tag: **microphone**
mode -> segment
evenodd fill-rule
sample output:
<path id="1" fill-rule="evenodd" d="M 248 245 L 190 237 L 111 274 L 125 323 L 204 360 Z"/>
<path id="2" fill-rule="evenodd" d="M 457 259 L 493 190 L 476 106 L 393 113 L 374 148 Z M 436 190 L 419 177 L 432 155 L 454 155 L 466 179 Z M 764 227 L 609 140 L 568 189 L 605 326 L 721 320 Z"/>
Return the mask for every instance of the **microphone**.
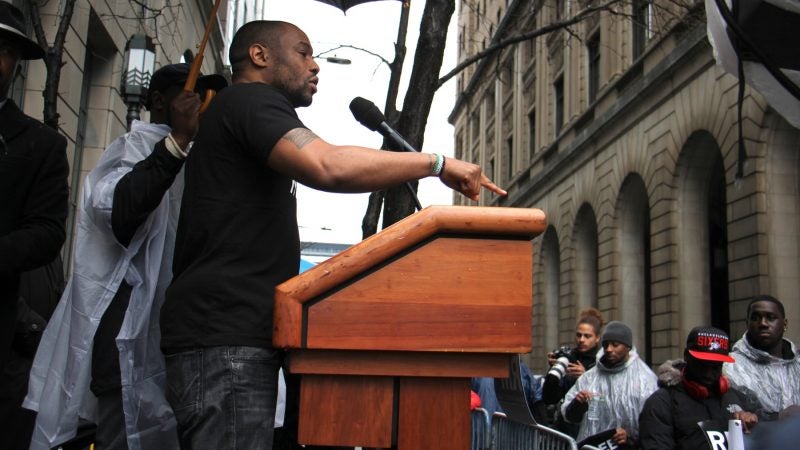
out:
<path id="1" fill-rule="evenodd" d="M 369 129 L 378 132 L 398 145 L 405 151 L 412 152 L 419 152 L 413 147 L 407 141 L 388 124 L 385 117 L 380 111 L 374 103 L 361 97 L 355 97 L 351 102 L 349 106 L 352 113 L 356 120 Z"/>
<path id="2" fill-rule="evenodd" d="M 393 129 L 388 124 L 385 117 L 380 111 L 375 104 L 368 100 L 361 97 L 355 97 L 351 102 L 349 107 L 356 120 L 372 131 L 377 131 L 385 137 L 390 139 L 402 148 L 404 151 L 416 153 L 418 152 Z M 411 185 L 407 182 L 405 185 L 418 211 L 423 209 Z"/>

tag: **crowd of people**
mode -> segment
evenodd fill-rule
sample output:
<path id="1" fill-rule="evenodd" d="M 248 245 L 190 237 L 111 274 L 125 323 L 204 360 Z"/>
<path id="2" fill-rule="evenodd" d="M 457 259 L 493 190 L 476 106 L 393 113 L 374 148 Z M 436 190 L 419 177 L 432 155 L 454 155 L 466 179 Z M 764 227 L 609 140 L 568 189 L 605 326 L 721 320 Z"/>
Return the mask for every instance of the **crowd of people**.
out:
<path id="1" fill-rule="evenodd" d="M 73 269 L 66 288 L 42 334 L 45 319 L 38 320 L 39 336 L 14 332 L 18 314 L 30 312 L 17 307 L 22 274 L 55 260 L 64 241 L 68 203 L 66 139 L 20 111 L 7 94 L 21 60 L 42 58 L 45 51 L 26 35 L 23 14 L 10 3 L 0 1 L 0 183 L 8 195 L 0 208 L 0 262 L 2 337 L 0 353 L 2 433 L 10 448 L 50 449 L 72 438 L 85 418 L 96 424 L 95 449 L 272 448 L 279 371 L 284 356 L 272 346 L 272 300 L 275 286 L 299 273 L 299 244 L 294 183 L 333 192 L 371 192 L 431 176 L 474 201 L 483 189 L 505 195 L 476 165 L 436 153 L 403 153 L 327 143 L 301 123 L 294 108 L 309 106 L 317 89 L 319 69 L 308 36 L 293 24 L 277 21 L 253 21 L 239 28 L 230 46 L 232 85 L 219 75 L 200 76 L 195 93 L 183 90 L 190 71 L 187 64 L 164 65 L 152 75 L 147 103 L 150 122 L 133 121 L 130 131 L 111 143 L 86 179 L 79 208 Z M 296 397 L 296 384 L 287 378 L 287 420 Z M 15 351 L 23 342 L 30 354 L 21 371 Z M 202 92 L 218 91 L 207 110 L 200 114 Z"/>
<path id="2" fill-rule="evenodd" d="M 7 96 L 20 60 L 42 58 L 45 51 L 26 35 L 23 14 L 9 3 L 0 3 L 0 185 L 8 195 L 0 207 L 0 409 L 0 427 L 7 449 L 50 449 L 72 438 L 84 419 L 96 423 L 95 449 L 272 448 L 281 352 L 271 347 L 274 286 L 297 274 L 300 259 L 294 183 L 334 192 L 369 192 L 432 176 L 473 201 L 485 190 L 505 195 L 476 165 L 434 153 L 400 153 L 327 143 L 302 124 L 294 109 L 311 105 L 319 77 L 309 38 L 295 25 L 277 21 L 252 21 L 237 30 L 230 47 L 232 83 L 217 75 L 199 76 L 196 93 L 182 89 L 191 71 L 187 64 L 166 64 L 152 75 L 147 105 L 150 122 L 133 121 L 130 131 L 112 142 L 86 179 L 77 222 L 75 261 L 66 289 L 56 275 L 43 282 L 25 281 L 31 271 L 60 272 L 58 254 L 65 240 L 68 188 L 65 138 L 19 110 Z M 800 356 L 794 344 L 782 336 L 788 326 L 783 305 L 772 296 L 756 296 L 747 308 L 748 331 L 731 348 L 725 331 L 701 325 L 688 334 L 683 359 L 666 362 L 656 376 L 635 350 L 632 329 L 617 320 L 606 323 L 598 309 L 582 310 L 575 329 L 575 346 L 547 354 L 551 368 L 544 377 L 534 376 L 524 364 L 520 367 L 525 400 L 534 418 L 586 442 L 601 438 L 621 447 L 649 449 L 698 449 L 706 445 L 700 422 L 739 419 L 755 443 L 778 442 L 782 429 L 796 430 L 800 398 Z M 503 412 L 491 379 L 475 379 L 476 399 L 493 411 Z M 287 379 L 287 424 L 296 423 L 297 380 Z M 33 307 L 38 296 L 50 297 L 64 289 L 56 306 Z M 206 90 L 218 91 L 208 109 L 200 114 L 201 99 Z M 769 435 L 757 431 L 778 422 Z"/>
<path id="3" fill-rule="evenodd" d="M 595 309 L 582 310 L 577 321 L 574 348 L 562 348 L 547 354 L 550 369 L 541 382 L 544 402 L 556 406 L 555 414 L 547 415 L 543 423 L 575 438 L 578 443 L 610 448 L 654 450 L 693 450 L 729 448 L 714 438 L 723 439 L 731 420 L 738 420 L 745 435 L 746 449 L 792 449 L 800 429 L 800 356 L 794 343 L 783 337 L 788 325 L 783 304 L 770 295 L 758 295 L 749 302 L 747 309 L 747 328 L 741 339 L 731 346 L 727 332 L 711 326 L 697 326 L 688 333 L 683 356 L 660 364 L 657 376 L 639 356 L 633 343 L 633 331 L 618 320 L 603 325 L 602 315 Z M 501 406 L 492 408 L 502 412 Z M 474 389 L 481 385 L 473 383 Z"/>

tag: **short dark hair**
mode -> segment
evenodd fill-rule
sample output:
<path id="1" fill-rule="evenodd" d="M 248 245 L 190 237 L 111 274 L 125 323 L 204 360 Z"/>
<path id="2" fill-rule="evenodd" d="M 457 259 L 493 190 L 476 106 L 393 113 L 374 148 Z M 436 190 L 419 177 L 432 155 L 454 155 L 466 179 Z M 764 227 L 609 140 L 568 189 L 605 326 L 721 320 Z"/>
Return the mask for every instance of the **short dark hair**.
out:
<path id="1" fill-rule="evenodd" d="M 249 49 L 251 45 L 259 43 L 271 49 L 275 49 L 279 47 L 279 41 L 280 31 L 289 23 L 281 21 L 273 21 L 260 20 L 248 22 L 237 30 L 232 40 L 229 52 L 229 59 L 231 66 L 232 74 L 235 75 L 246 67 L 249 56 Z"/>
<path id="2" fill-rule="evenodd" d="M 776 304 L 780 312 L 783 319 L 787 318 L 786 317 L 784 306 L 778 299 L 772 296 L 764 294 L 754 296 L 754 298 L 749 302 L 746 313 L 748 322 L 750 316 L 752 307 L 755 303 L 764 301 L 769 302 Z"/>

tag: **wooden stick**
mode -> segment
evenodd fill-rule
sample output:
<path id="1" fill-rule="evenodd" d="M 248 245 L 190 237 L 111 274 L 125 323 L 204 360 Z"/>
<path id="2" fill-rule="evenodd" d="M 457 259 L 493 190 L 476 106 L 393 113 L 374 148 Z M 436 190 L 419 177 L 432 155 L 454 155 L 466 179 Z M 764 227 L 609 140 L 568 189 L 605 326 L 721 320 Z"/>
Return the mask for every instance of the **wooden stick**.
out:
<path id="1" fill-rule="evenodd" d="M 193 92 L 195 89 L 196 83 L 199 76 L 203 60 L 205 48 L 210 35 L 211 30 L 217 15 L 217 11 L 221 3 L 221 0 L 216 0 L 211 11 L 210 16 L 207 22 L 204 34 L 199 46 L 197 54 L 194 59 L 187 79 L 184 86 L 184 91 Z M 214 94 L 214 90 L 208 90 L 206 94 L 206 100 L 201 107 L 201 112 L 205 110 Z"/>

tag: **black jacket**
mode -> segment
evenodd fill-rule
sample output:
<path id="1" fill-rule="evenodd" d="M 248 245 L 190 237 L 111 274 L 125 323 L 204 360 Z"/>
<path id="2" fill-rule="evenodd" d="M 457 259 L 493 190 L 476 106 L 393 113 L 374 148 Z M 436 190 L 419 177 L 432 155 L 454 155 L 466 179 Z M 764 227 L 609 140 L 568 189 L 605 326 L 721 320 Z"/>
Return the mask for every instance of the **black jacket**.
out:
<path id="1" fill-rule="evenodd" d="M 695 399 L 688 394 L 680 380 L 680 372 L 675 372 L 677 377 L 665 382 L 664 373 L 659 369 L 659 382 L 662 387 L 649 397 L 640 413 L 639 426 L 640 446 L 642 450 L 703 450 L 709 448 L 706 438 L 697 422 L 714 419 L 726 421 L 733 418 L 733 412 L 728 408 L 737 409 L 736 405 L 742 410 L 756 413 L 759 405 L 732 388 L 721 396 L 714 396 L 701 400 Z"/>
<path id="2" fill-rule="evenodd" d="M 9 98 L 0 111 L 0 191 L 3 195 L 0 204 L 0 371 L 5 364 L 13 339 L 20 273 L 46 264 L 55 259 L 65 240 L 65 225 L 68 209 L 68 191 L 67 178 L 69 170 L 66 154 L 66 139 L 40 122 L 24 114 Z"/>
<path id="3" fill-rule="evenodd" d="M 553 376 L 546 375 L 543 387 L 543 398 L 545 403 L 550 405 L 559 403 L 574 384 L 577 379 L 565 374 L 563 378 L 559 379 Z M 571 350 L 569 359 L 572 361 L 580 361 L 587 371 L 596 365 L 596 356 L 599 349 L 599 345 L 586 353 L 578 353 L 575 348 Z"/>

